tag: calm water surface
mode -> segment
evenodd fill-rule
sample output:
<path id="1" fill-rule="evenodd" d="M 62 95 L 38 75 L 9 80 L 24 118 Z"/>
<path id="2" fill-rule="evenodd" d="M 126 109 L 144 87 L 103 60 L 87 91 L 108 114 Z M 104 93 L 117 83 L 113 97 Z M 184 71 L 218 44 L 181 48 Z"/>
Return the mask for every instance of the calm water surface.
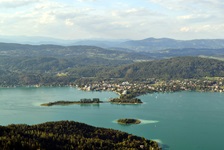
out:
<path id="1" fill-rule="evenodd" d="M 166 93 L 157 93 L 145 95 L 138 97 L 145 103 L 137 105 L 120 105 L 107 103 L 96 105 L 76 105 L 64 106 L 42 107 L 39 105 L 43 103 L 61 100 L 78 100 L 82 98 L 99 98 L 103 101 L 106 101 L 110 98 L 117 97 L 119 96 L 112 92 L 87 92 L 81 91 L 75 88 L 67 87 L 53 87 L 49 88 L 45 87 L 37 88 L 27 88 L 0 88 L 0 125 L 16 124 L 20 123 L 33 124 L 41 123 L 49 121 L 70 120 L 81 122 L 96 126 L 116 129 L 120 130 L 160 142 L 164 149 L 171 150 L 199 150 L 224 149 L 223 143 L 224 135 L 224 93 L 210 93 L 188 92 Z M 121 118 L 137 118 L 142 120 L 142 124 L 126 126 L 117 124 L 115 120 Z"/>

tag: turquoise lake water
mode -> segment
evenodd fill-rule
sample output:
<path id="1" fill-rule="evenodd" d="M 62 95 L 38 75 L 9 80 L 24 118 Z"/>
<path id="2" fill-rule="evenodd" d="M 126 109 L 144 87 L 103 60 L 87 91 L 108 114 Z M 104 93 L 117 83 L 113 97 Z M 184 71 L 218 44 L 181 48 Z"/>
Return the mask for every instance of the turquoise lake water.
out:
<path id="1" fill-rule="evenodd" d="M 40 104 L 60 100 L 79 100 L 82 98 L 99 98 L 103 101 L 107 101 L 109 98 L 118 97 L 118 95 L 112 92 L 87 92 L 81 91 L 75 88 L 67 87 L 52 87 L 30 88 L 22 87 L 24 88 L 0 88 L 0 125 L 17 124 L 36 124 L 50 121 L 71 120 L 81 122 L 100 127 L 110 128 L 119 130 L 134 134 L 139 136 L 158 141 L 160 143 L 164 150 L 205 150 L 224 149 L 223 143 L 224 135 L 224 93 L 210 93 L 188 92 L 166 93 L 157 93 L 145 95 L 139 97 L 143 102 L 143 104 L 131 105 L 122 105 L 106 103 L 95 105 L 77 105 L 63 106 L 41 107 Z M 136 118 L 142 120 L 142 124 L 126 126 L 117 124 L 116 120 L 120 118 Z"/>

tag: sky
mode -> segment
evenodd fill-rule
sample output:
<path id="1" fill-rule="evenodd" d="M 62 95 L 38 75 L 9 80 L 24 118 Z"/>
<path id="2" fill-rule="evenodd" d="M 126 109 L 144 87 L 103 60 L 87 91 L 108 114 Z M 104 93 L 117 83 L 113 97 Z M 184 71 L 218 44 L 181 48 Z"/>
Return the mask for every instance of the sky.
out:
<path id="1" fill-rule="evenodd" d="M 0 36 L 34 36 L 51 37 L 59 39 L 71 40 L 82 39 L 129 39 L 138 40 L 151 37 L 158 38 L 162 38 L 164 37 L 183 40 L 198 39 L 224 39 L 224 0 L 0 0 Z"/>

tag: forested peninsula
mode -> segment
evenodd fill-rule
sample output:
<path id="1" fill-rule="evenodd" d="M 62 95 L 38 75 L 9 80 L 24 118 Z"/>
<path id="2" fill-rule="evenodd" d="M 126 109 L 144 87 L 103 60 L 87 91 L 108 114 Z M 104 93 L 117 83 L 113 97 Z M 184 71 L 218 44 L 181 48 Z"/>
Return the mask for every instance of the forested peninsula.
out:
<path id="1" fill-rule="evenodd" d="M 62 150 L 60 149 L 69 150 L 92 150 L 97 149 L 106 150 L 110 149 L 117 150 L 144 149 L 151 150 L 161 150 L 156 142 L 140 137 L 135 136 L 127 133 L 115 130 L 95 127 L 91 126 L 81 123 L 70 121 L 61 121 L 59 122 L 49 122 L 41 124 L 35 125 L 16 125 L 0 126 L 0 147 L 5 150 L 9 149 L 20 150 L 35 150 L 39 149 L 44 150 Z"/>

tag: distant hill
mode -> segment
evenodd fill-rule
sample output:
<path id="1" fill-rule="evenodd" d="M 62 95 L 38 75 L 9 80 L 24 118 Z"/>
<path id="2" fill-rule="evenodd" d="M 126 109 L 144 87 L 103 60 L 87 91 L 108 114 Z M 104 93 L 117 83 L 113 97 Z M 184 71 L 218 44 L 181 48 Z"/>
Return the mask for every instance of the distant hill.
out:
<path id="1" fill-rule="evenodd" d="M 195 56 L 204 55 L 209 56 L 211 52 L 213 56 L 223 55 L 224 43 L 224 39 L 207 39 L 185 40 L 178 40 L 167 38 L 148 38 L 140 40 L 125 40 L 117 39 L 119 40 L 99 39 L 94 39 L 72 40 L 64 40 L 46 37 L 37 37 L 15 36 L 0 36 L 0 42 L 6 42 L 0 44 L 0 49 L 4 48 L 5 50 L 8 48 L 13 49 L 17 48 L 30 49 L 31 45 L 33 50 L 34 48 L 38 49 L 42 48 L 44 50 L 49 49 L 72 49 L 76 46 L 85 46 L 102 48 L 106 50 L 110 49 L 115 51 L 124 54 L 124 52 L 131 53 L 132 57 L 140 55 L 140 60 L 152 59 L 172 57 L 179 56 Z M 12 44 L 14 43 L 21 43 L 19 44 Z M 59 48 L 59 44 L 61 47 Z"/>
<path id="2" fill-rule="evenodd" d="M 99 128 L 91 126 L 81 123 L 69 121 L 62 121 L 58 122 L 50 122 L 42 124 L 30 126 L 28 125 L 18 125 L 0 126 L 0 145 L 1 149 L 11 149 L 20 150 L 18 149 L 35 150 L 39 149 L 48 150 L 57 150 L 61 149 L 68 150 L 86 150 L 95 149 L 108 150 L 110 149 L 117 150 L 140 149 L 140 146 L 144 147 L 144 149 L 150 149 L 159 150 L 159 146 L 156 142 L 132 135 L 120 131 L 109 129 Z"/>
<path id="3" fill-rule="evenodd" d="M 207 39 L 189 40 L 177 40 L 166 38 L 158 38 L 160 39 L 152 38 L 146 38 L 148 39 L 138 40 L 132 40 L 121 43 L 120 43 L 118 47 L 120 47 L 130 49 L 136 51 L 152 51 L 170 49 L 184 49 L 188 48 L 201 49 L 219 49 L 224 48 L 224 39 Z"/>
<path id="4" fill-rule="evenodd" d="M 12 72 L 41 73 L 49 73 L 54 74 L 58 72 L 66 72 L 71 69 L 73 70 L 75 69 L 80 71 L 80 68 L 83 72 L 83 69 L 88 72 L 90 72 L 91 68 L 98 66 L 98 68 L 111 66 L 116 66 L 133 63 L 136 60 L 146 60 L 151 59 L 151 56 L 146 56 L 142 54 L 139 54 L 135 52 L 123 52 L 114 50 L 110 50 L 94 46 L 69 46 L 47 45 L 33 45 L 9 43 L 0 43 L 0 62 L 1 72 L 8 70 Z M 94 69 L 95 74 L 100 69 Z"/>
<path id="5" fill-rule="evenodd" d="M 194 57 L 183 57 L 173 58 L 171 57 L 184 56 L 199 56 L 203 55 L 205 57 L 224 57 L 224 48 L 220 49 L 196 49 L 192 48 L 180 49 L 170 49 L 147 52 L 126 51 L 126 49 L 118 50 L 111 50 L 94 46 L 70 46 L 48 45 L 33 45 L 9 43 L 0 43 L 0 86 L 27 85 L 41 84 L 44 85 L 67 85 L 74 82 L 78 78 L 94 77 L 107 78 L 130 78 L 134 79 L 141 78 L 162 78 L 166 79 L 183 78 L 199 78 L 205 76 L 223 76 L 223 62 L 217 60 Z M 173 59 L 157 60 L 155 59 L 163 59 L 165 58 L 171 58 Z"/>
<path id="6" fill-rule="evenodd" d="M 83 78 L 102 79 L 119 78 L 130 79 L 134 80 L 152 78 L 169 80 L 172 79 L 183 79 L 200 78 L 208 76 L 213 77 L 219 76 L 220 77 L 224 77 L 224 61 L 212 59 L 196 57 L 179 57 L 167 59 L 150 61 L 142 62 L 137 62 L 130 64 L 130 62 L 125 64 L 124 62 L 116 60 L 110 61 L 105 59 L 89 58 L 68 58 L 56 58 L 52 57 L 32 58 L 7 58 L 3 57 L 6 59 L 0 59 L 0 86 L 12 86 L 16 85 L 19 86 L 30 85 L 34 85 L 38 84 L 47 86 L 50 85 L 68 85 L 74 83 L 78 79 Z M 7 60 L 12 59 L 9 61 Z"/>
<path id="7" fill-rule="evenodd" d="M 77 56 L 92 58 L 96 57 L 115 60 L 139 60 L 143 59 L 143 60 L 152 58 L 150 56 L 146 56 L 135 52 L 123 52 L 119 50 L 110 50 L 99 47 L 93 46 L 69 46 L 49 45 L 30 45 L 26 44 L 6 43 L 0 43 L 0 56 L 14 56 L 41 57 L 68 57 L 73 57 Z"/>
<path id="8" fill-rule="evenodd" d="M 86 45 L 95 46 L 99 47 L 106 48 L 114 47 L 125 41 L 126 40 L 79 40 L 75 42 L 74 41 L 73 45 Z"/>
<path id="9" fill-rule="evenodd" d="M 219 61 L 219 60 L 203 58 L 195 57 L 176 57 L 178 58 L 173 58 L 169 59 L 159 60 L 144 62 L 136 63 L 131 65 L 127 65 L 122 67 L 118 67 L 114 69 L 109 72 L 102 74 L 108 78 L 119 78 L 140 79 L 152 78 L 169 79 L 180 79 L 199 78 L 208 76 L 212 77 L 216 76 L 220 76 L 224 77 L 224 61 Z"/>
<path id="10" fill-rule="evenodd" d="M 134 61 L 151 59 L 151 56 L 147 56 L 133 52 L 125 52 L 114 50 L 110 50 L 94 46 L 69 46 L 47 45 L 30 45 L 26 44 L 4 43 L 0 43 L 0 86 L 17 85 L 29 85 L 40 84 L 51 85 L 55 83 L 58 85 L 61 84 L 68 84 L 72 82 L 77 78 L 86 77 L 94 77 L 103 70 L 111 70 L 111 67 L 114 67 L 133 63 Z"/>
<path id="11" fill-rule="evenodd" d="M 71 40 L 53 38 L 51 37 L 31 36 L 6 36 L 0 35 L 0 42 L 9 43 L 29 44 L 34 45 L 38 45 L 45 44 L 50 45 L 48 44 L 59 45 L 68 46 L 77 45 L 81 45 L 96 46 L 106 48 L 110 47 L 114 47 L 114 45 L 117 45 L 122 42 L 126 41 L 128 40 L 123 40 L 117 39 L 119 40 L 107 39 L 97 39 L 99 38 L 93 39 L 81 39 L 75 40 L 69 39 Z"/>
<path id="12" fill-rule="evenodd" d="M 201 48 L 195 49 L 197 48 L 184 48 L 182 49 L 173 49 L 159 50 L 156 52 L 152 53 L 147 53 L 148 55 L 150 54 L 151 57 L 158 58 L 177 57 L 178 56 L 211 56 L 219 58 L 223 58 L 224 56 L 224 48 L 216 49 Z"/>
<path id="13" fill-rule="evenodd" d="M 184 40 L 177 40 L 169 38 L 149 38 L 138 40 L 112 39 L 92 39 L 66 40 L 47 37 L 33 36 L 1 36 L 0 34 L 0 42 L 9 43 L 29 44 L 32 45 L 39 45 L 43 44 L 48 45 L 53 45 L 72 46 L 76 45 L 95 46 L 104 48 L 108 49 L 109 48 L 121 50 L 147 51 L 151 51 L 169 49 L 184 49 L 188 48 L 199 49 L 220 49 L 224 48 L 224 39 L 206 39 Z"/>
<path id="14" fill-rule="evenodd" d="M 67 46 L 68 45 L 73 45 L 76 40 L 66 40 L 54 38 L 49 37 L 33 36 L 6 36 L 0 35 L 0 42 L 9 43 L 13 43 L 26 44 L 37 45 L 46 44 L 63 45 Z"/>

